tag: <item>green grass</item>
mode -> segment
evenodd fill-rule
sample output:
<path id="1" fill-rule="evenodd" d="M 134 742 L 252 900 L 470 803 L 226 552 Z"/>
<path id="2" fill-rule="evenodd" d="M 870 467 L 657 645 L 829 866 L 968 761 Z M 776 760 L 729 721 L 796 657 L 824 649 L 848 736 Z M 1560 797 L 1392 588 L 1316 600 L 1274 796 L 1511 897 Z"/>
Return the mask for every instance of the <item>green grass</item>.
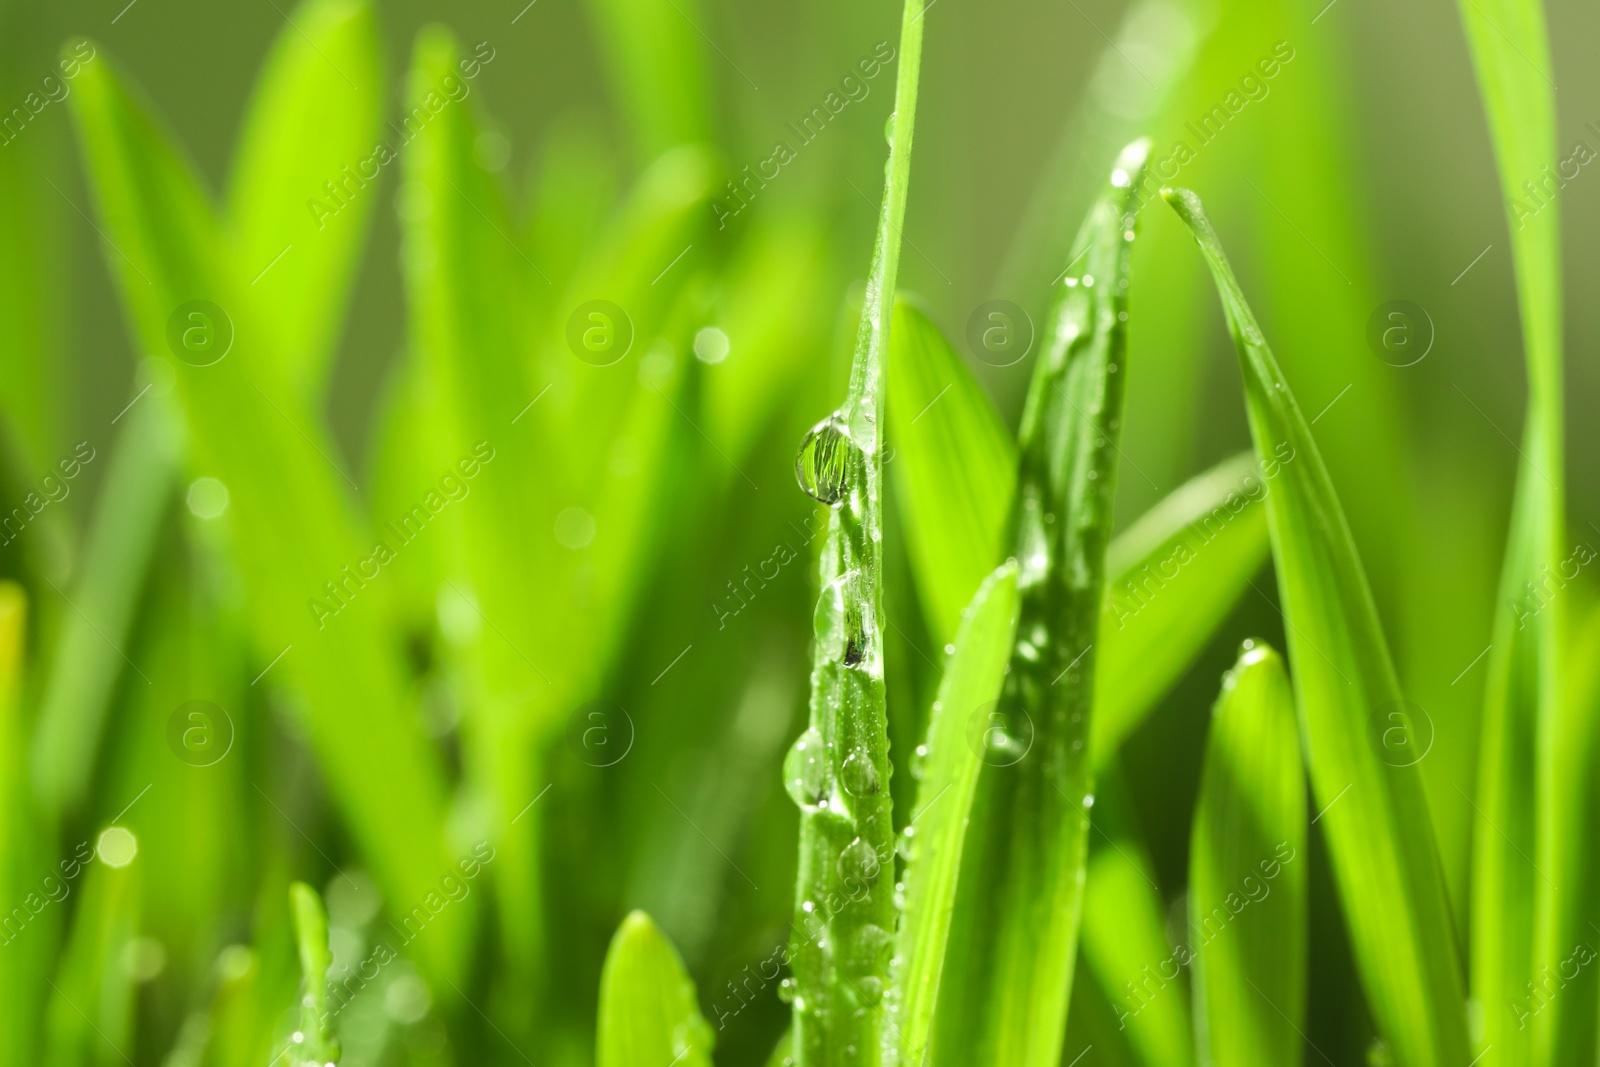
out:
<path id="1" fill-rule="evenodd" d="M 359 0 L 305 0 L 272 30 L 224 151 L 159 89 L 167 59 L 105 19 L 47 59 L 71 87 L 0 146 L 0 491 L 16 503 L 0 554 L 0 1062 L 66 1064 L 635 1067 L 1186 1067 L 1258 1063 L 1553 1067 L 1592 1063 L 1600 1044 L 1600 801 L 1600 624 L 1584 508 L 1567 500 L 1563 332 L 1561 218 L 1584 218 L 1580 184 L 1529 209 L 1523 184 L 1560 159 L 1546 13 L 1532 0 L 1471 0 L 1460 7 L 1510 231 L 1510 283 L 1491 259 L 1416 298 L 1437 315 L 1439 354 L 1419 368 L 1388 368 L 1360 340 L 1396 246 L 1363 206 L 1394 194 L 1364 170 L 1347 104 L 1367 53 L 1341 54 L 1345 5 L 1314 13 L 1271 0 L 1131 4 L 1090 52 L 1056 49 L 1041 98 L 1078 85 L 1059 136 L 1029 115 L 982 114 L 976 144 L 950 50 L 1008 34 L 1007 79 L 1039 73 L 1011 13 L 810 2 L 780 16 L 685 0 L 594 0 L 581 24 L 540 4 L 469 38 L 430 24 L 396 63 L 390 12 Z M 101 268 L 63 253 L 93 240 L 137 372 L 102 391 L 55 358 Z M 1516 360 L 1461 304 L 1520 339 L 1528 394 L 1520 436 L 1461 440 L 1434 408 L 1461 395 L 1498 429 Z M 1027 361 L 996 367 L 972 340 L 1002 297 L 1004 326 L 1036 337 Z M 1173 177 L 1172 147 L 1234 90 L 1249 98 Z M 555 100 L 607 102 L 547 115 L 550 63 L 527 63 L 527 40 L 571 50 Z M 36 59 L 5 27 L 3 90 Z M 973 155 L 1004 195 L 962 200 Z M 776 176 L 758 168 L 776 135 L 799 146 Z M 1516 466 L 1510 502 L 1498 500 L 1489 454 Z M 1260 96 L 1242 88 L 1264 53 L 1280 57 Z"/>

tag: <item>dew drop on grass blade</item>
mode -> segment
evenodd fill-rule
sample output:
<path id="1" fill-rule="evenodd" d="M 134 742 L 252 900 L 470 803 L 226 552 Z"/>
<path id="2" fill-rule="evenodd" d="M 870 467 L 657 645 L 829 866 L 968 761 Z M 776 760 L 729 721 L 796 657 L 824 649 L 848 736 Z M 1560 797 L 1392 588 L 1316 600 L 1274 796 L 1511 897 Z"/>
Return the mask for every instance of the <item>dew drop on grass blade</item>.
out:
<path id="1" fill-rule="evenodd" d="M 1561 656 L 1568 605 L 1553 587 L 1562 561 L 1564 512 L 1560 204 L 1531 199 L 1523 189 L 1558 159 L 1552 66 L 1540 0 L 1462 0 L 1460 10 L 1484 102 L 1506 203 L 1528 382 L 1528 400 L 1513 507 L 1489 652 L 1474 815 L 1471 918 L 1472 996 L 1483 1006 L 1485 1067 L 1595 1061 L 1600 968 L 1566 962 L 1582 943 L 1593 946 L 1600 917 L 1595 826 L 1580 814 L 1591 791 L 1596 758 L 1585 743 L 1594 709 L 1563 701 Z M 1560 993 L 1552 996 L 1541 974 L 1559 973 Z"/>
<path id="2" fill-rule="evenodd" d="M 1082 271 L 1060 282 L 1023 417 L 1013 526 L 1021 602 L 1017 639 L 1001 700 L 995 709 L 955 709 L 957 714 L 984 716 L 985 762 L 970 824 L 937 1019 L 934 1053 L 938 1063 L 1055 1067 L 1060 1057 L 1081 913 L 1093 770 L 1089 747 L 1095 664 L 1124 389 L 1128 284 L 1134 202 L 1145 168 L 1148 144 L 1140 140 L 1124 150 L 1073 251 L 1082 255 Z"/>
<path id="3" fill-rule="evenodd" d="M 317 1065 L 337 1063 L 340 1053 L 339 1042 L 334 1035 L 329 1003 L 327 974 L 332 964 L 327 916 L 322 900 L 314 889 L 302 882 L 291 883 L 289 893 L 298 953 L 303 979 L 298 1034 L 301 1039 L 290 1050 L 291 1063 Z"/>
<path id="4" fill-rule="evenodd" d="M 907 0 L 903 12 L 886 186 L 856 341 L 847 399 L 801 445 L 798 472 L 803 489 L 829 507 L 827 534 L 821 552 L 809 724 L 784 761 L 785 786 L 802 811 L 791 964 L 794 975 L 785 989 L 793 1004 L 796 1067 L 868 1067 L 879 1062 L 884 1041 L 884 993 L 897 915 L 893 893 L 894 846 L 882 647 L 881 456 L 884 370 L 908 187 L 924 13 L 921 0 Z"/>
<path id="5" fill-rule="evenodd" d="M 1240 360 L 1252 437 L 1267 485 L 1267 510 L 1299 711 L 1320 817 L 1368 1005 L 1400 1067 L 1454 1067 L 1469 1061 L 1462 977 L 1450 907 L 1419 772 L 1372 739 L 1374 717 L 1403 709 L 1399 685 L 1355 545 L 1314 440 L 1235 278 L 1198 197 L 1185 189 L 1161 192 L 1193 233 L 1212 272 Z"/>
<path id="6" fill-rule="evenodd" d="M 1212 716 L 1190 847 L 1188 941 L 1194 953 L 1195 1022 L 1200 1064 L 1272 1064 L 1278 1067 L 1298 1067 L 1304 1055 L 1307 972 L 1307 821 L 1304 776 L 1293 698 L 1281 658 L 1267 645 L 1247 640 L 1236 665 L 1225 675 Z"/>
<path id="7" fill-rule="evenodd" d="M 698 1010 L 695 987 L 673 945 L 644 912 L 635 910 L 624 919 L 611 941 L 601 975 L 596 1059 L 597 1067 L 628 1067 L 657 1064 L 679 1067 L 710 1067 L 714 1033 Z"/>

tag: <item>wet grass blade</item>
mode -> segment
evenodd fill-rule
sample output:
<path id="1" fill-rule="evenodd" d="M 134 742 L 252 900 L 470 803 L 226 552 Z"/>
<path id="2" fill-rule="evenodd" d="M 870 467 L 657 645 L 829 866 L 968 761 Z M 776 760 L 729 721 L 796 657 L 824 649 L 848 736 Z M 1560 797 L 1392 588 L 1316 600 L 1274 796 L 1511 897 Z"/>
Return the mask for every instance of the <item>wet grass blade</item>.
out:
<path id="1" fill-rule="evenodd" d="M 1105 557 L 1110 531 L 1124 380 L 1132 195 L 1142 177 L 1149 145 L 1141 140 L 1124 150 L 1073 251 L 1082 254 L 1083 273 L 1061 281 L 1023 418 L 1014 523 L 1014 552 L 1020 564 L 1021 619 L 1005 690 L 985 739 L 990 742 L 969 832 L 951 938 L 949 979 L 941 990 L 934 1054 L 942 1064 L 1002 1063 L 1026 1067 L 1056 1067 L 1060 1059 L 1081 915 L 1093 773 L 1089 742 Z"/>
<path id="2" fill-rule="evenodd" d="M 1268 490 L 1252 456 L 1242 453 L 1189 480 L 1149 511 L 1113 541 L 1107 556 L 1108 591 L 1101 621 L 1092 735 L 1096 760 L 1108 759 L 1201 652 L 1265 562 L 1269 550 L 1266 514 L 1261 504 Z"/>
<path id="3" fill-rule="evenodd" d="M 1248 642 L 1236 665 L 1226 674 L 1212 717 L 1190 849 L 1189 936 L 1195 955 L 1196 1022 L 1201 1064 L 1269 1064 L 1297 1067 L 1303 1059 L 1307 979 L 1307 874 L 1305 785 L 1293 698 L 1281 658 L 1266 645 Z"/>
<path id="4" fill-rule="evenodd" d="M 1316 444 L 1241 291 L 1197 196 L 1184 189 L 1162 193 L 1193 233 L 1212 272 L 1241 361 L 1252 438 L 1269 487 L 1267 509 L 1303 735 L 1311 754 L 1312 782 L 1368 1004 L 1400 1067 L 1444 1067 L 1469 1062 L 1462 975 L 1441 866 L 1417 769 L 1372 740 L 1373 716 L 1404 711 L 1399 686 L 1358 556 Z"/>
<path id="5" fill-rule="evenodd" d="M 1536 0 L 1462 0 L 1460 9 L 1481 90 L 1507 208 L 1528 381 L 1528 398 L 1515 494 L 1488 661 L 1473 837 L 1471 924 L 1473 997 L 1484 1005 L 1483 1045 L 1489 1066 L 1594 1061 L 1597 1049 L 1597 968 L 1580 966 L 1569 981 L 1570 957 L 1581 944 L 1592 944 L 1600 912 L 1592 887 L 1599 856 L 1581 814 L 1593 767 L 1571 757 L 1587 748 L 1570 744 L 1586 733 L 1589 708 L 1565 704 L 1560 694 L 1566 605 L 1560 602 L 1564 508 L 1560 214 L 1554 187 L 1535 188 L 1558 154 L 1552 68 L 1542 5 Z M 1527 985 L 1548 973 L 1561 973 L 1563 989 L 1547 1000 Z"/>
<path id="6" fill-rule="evenodd" d="M 899 1062 L 904 1065 L 923 1064 L 937 1000 L 968 820 L 980 770 L 981 740 L 975 745 L 969 723 L 998 698 L 1015 636 L 1017 617 L 1017 566 L 1009 560 L 983 582 L 966 610 L 931 713 L 913 817 L 906 829 L 914 853 L 904 872 L 905 899 L 894 959 L 892 1022 L 899 1032 Z"/>
<path id="7" fill-rule="evenodd" d="M 894 1057 L 895 1037 L 886 1027 L 882 1000 L 897 916 L 893 893 L 894 840 L 883 663 L 881 500 L 883 386 L 908 189 L 923 28 L 923 4 L 910 0 L 903 5 L 895 102 L 885 188 L 846 400 L 836 413 L 817 426 L 804 442 L 796 470 L 809 494 L 830 505 L 828 531 L 821 552 L 809 726 L 785 758 L 785 786 L 802 809 L 792 951 L 795 1060 L 797 1067 L 866 1067 Z"/>
<path id="8" fill-rule="evenodd" d="M 227 208 L 240 269 L 266 305 L 274 308 L 285 372 L 298 388 L 320 398 L 353 278 L 365 242 L 384 164 L 394 158 L 391 149 L 379 152 L 385 79 L 371 6 L 360 0 L 306 0 L 279 34 L 253 92 L 233 167 Z"/>
<path id="9" fill-rule="evenodd" d="M 303 1040 L 291 1052 L 293 1062 L 315 1065 L 334 1064 L 339 1058 L 339 1043 L 333 1035 L 328 1002 L 328 973 L 332 960 L 328 937 L 328 918 L 321 899 L 315 890 L 300 881 L 290 885 L 289 897 L 303 981 L 299 1030 Z"/>
<path id="10" fill-rule="evenodd" d="M 640 1067 L 651 1064 L 672 1064 L 684 1067 L 712 1067 L 713 1033 L 699 1012 L 694 985 L 675 949 L 645 913 L 636 911 L 626 917 L 610 943 L 601 977 L 596 1063 L 600 1067 Z"/>
<path id="11" fill-rule="evenodd" d="M 932 637 L 940 649 L 955 638 L 963 610 L 986 575 L 1001 557 L 1006 519 L 1015 483 L 1016 446 L 986 393 L 938 328 L 911 300 L 897 300 L 889 361 L 889 428 L 896 461 L 891 468 L 897 503 L 903 515 L 910 558 Z"/>

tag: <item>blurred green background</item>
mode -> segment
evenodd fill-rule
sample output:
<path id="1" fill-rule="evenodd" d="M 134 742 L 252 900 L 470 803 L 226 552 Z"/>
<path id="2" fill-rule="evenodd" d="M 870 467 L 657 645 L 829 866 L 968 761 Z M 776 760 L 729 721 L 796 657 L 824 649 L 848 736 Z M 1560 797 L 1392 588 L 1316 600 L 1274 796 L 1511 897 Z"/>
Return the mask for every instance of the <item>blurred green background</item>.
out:
<path id="1" fill-rule="evenodd" d="M 1045 293 L 1098 178 L 1123 139 L 1149 131 L 1158 162 L 1183 141 L 1196 151 L 1175 180 L 1203 194 L 1315 431 L 1353 525 L 1409 699 L 1425 709 L 1437 737 L 1423 768 L 1453 895 L 1464 893 L 1483 666 L 1526 394 L 1503 203 L 1455 6 L 1446 2 L 1011 3 L 938 0 L 930 7 L 902 279 L 961 348 L 971 314 L 987 299 L 1015 300 L 1042 323 Z M 251 637 L 229 544 L 193 504 L 191 469 L 162 494 L 147 561 L 112 566 L 130 611 L 118 630 L 77 597 L 96 513 L 143 460 L 112 464 L 121 413 L 151 380 L 106 263 L 113 260 L 74 139 L 69 102 L 51 103 L 0 152 L 0 505 L 15 507 L 83 440 L 96 457 L 17 539 L 0 548 L 0 572 L 27 591 L 26 648 L 5 756 L 10 819 L 6 909 L 114 820 L 138 836 L 137 879 L 97 862 L 0 953 L 0 973 L 50 975 L 53 987 L 7 1007 L 51 1063 L 258 1063 L 282 1041 L 298 973 L 290 953 L 286 883 L 300 877 L 325 890 L 335 929 L 335 969 L 370 953 L 376 926 L 412 906 L 379 888 L 294 708 Z M 522 797 L 538 798 L 536 933 L 514 931 L 526 888 L 491 861 L 480 884 L 496 904 L 430 936 L 460 938 L 458 970 L 419 958 L 394 970 L 343 1019 L 347 1062 L 586 1063 L 603 947 L 628 908 L 646 907 L 685 953 L 725 1064 L 762 1063 L 785 1022 L 773 982 L 743 995 L 735 987 L 788 936 L 796 823 L 777 766 L 803 720 L 814 563 L 802 531 L 811 506 L 791 478 L 800 434 L 843 396 L 847 294 L 865 271 L 879 195 L 892 74 L 881 74 L 720 234 L 706 211 L 693 324 L 721 327 L 773 366 L 768 407 L 743 412 L 736 463 L 694 399 L 719 367 L 696 367 L 665 436 L 658 505 L 635 514 L 644 548 L 601 649 L 527 745 Z M 476 156 L 515 201 L 563 160 L 581 158 L 579 187 L 609 206 L 679 137 L 702 137 L 730 176 L 758 160 L 899 25 L 891 4 L 464 0 L 379 3 L 386 117 L 399 117 L 413 41 L 430 22 L 495 50 L 472 93 L 489 122 Z M 75 2 L 0 5 L 0 108 L 22 104 L 67 40 L 87 36 L 165 121 L 214 197 L 225 185 L 252 87 L 274 40 L 297 31 L 287 3 Z M 1231 348 L 1201 263 L 1174 217 L 1147 210 L 1135 259 L 1129 400 L 1118 508 L 1123 523 L 1248 440 Z M 412 345 L 396 199 L 403 168 L 383 171 L 320 408 L 335 462 L 376 509 L 437 477 L 432 457 L 381 470 L 387 398 Z M 1187 679 L 1124 747 L 1128 805 L 1177 916 L 1207 708 L 1241 638 L 1282 639 L 1273 583 L 1263 575 Z M 390 628 L 415 706 L 379 712 L 416 717 L 445 769 L 456 839 L 504 847 L 515 805 L 488 818 L 459 727 L 483 711 L 448 650 L 451 612 L 422 578 L 408 577 Z M 1600 181 L 1587 166 L 1562 192 L 1569 380 L 1570 543 L 1600 544 L 1599 422 L 1585 416 L 1596 394 L 1600 267 Z M 1324 862 L 1314 843 L 1310 1039 L 1341 1063 L 1361 1062 L 1369 1036 Z M 914 600 L 891 508 L 888 667 L 896 746 L 913 745 L 941 660 Z M 1600 70 L 1590 60 L 1600 16 L 1590 4 L 1549 4 L 1563 159 L 1578 140 L 1600 150 Z M 51 803 L 33 739 L 53 685 L 88 707 L 103 675 L 106 713 L 76 733 L 82 789 Z M 237 726 L 237 749 L 211 767 L 185 766 L 167 746 L 168 717 L 189 699 L 216 701 Z M 704 74 L 673 129 L 647 113 L 665 83 L 628 88 L 627 40 Z M 1435 336 L 1424 360 L 1396 368 L 1367 342 L 1373 312 L 1396 298 L 1420 304 Z M 595 768 L 568 727 L 589 699 L 626 710 L 633 747 L 619 763 Z M 1294 57 L 1203 146 L 1191 128 L 1282 42 Z M 800 556 L 731 619 L 731 588 L 781 542 Z M 970 362 L 1014 423 L 1031 364 L 1002 367 Z M 85 661 L 65 637 L 78 618 L 104 639 Z M 635 39 L 615 28 L 644 12 L 667 28 Z M 1129 1063 L 1108 1035 L 1082 1062 Z M 593 626 L 550 601 L 547 627 Z M 548 537 L 512 549 L 535 555 L 569 551 Z"/>

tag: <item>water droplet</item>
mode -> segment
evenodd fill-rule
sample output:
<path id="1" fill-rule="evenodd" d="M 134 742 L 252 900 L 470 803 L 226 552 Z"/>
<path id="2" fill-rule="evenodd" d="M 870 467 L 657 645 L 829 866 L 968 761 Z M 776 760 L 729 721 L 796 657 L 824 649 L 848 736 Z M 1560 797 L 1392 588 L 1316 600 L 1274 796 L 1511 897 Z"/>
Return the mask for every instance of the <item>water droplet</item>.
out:
<path id="1" fill-rule="evenodd" d="M 823 740 L 816 728 L 808 728 L 796 741 L 785 757 L 784 766 L 785 788 L 796 803 L 804 808 L 818 805 L 827 790 L 827 770 Z"/>
<path id="2" fill-rule="evenodd" d="M 823 589 L 814 610 L 813 625 L 819 655 L 828 660 L 840 660 L 845 658 L 850 636 L 849 613 L 846 601 L 847 585 L 856 572 L 852 571 L 840 576 L 827 584 Z"/>
<path id="3" fill-rule="evenodd" d="M 953 655 L 956 649 L 954 643 L 950 643 L 944 646 L 944 651 L 946 655 Z"/>
<path id="4" fill-rule="evenodd" d="M 1083 805 L 1086 809 L 1094 807 L 1095 799 L 1094 795 L 1092 793 L 1086 794 L 1083 800 Z"/>
<path id="5" fill-rule="evenodd" d="M 847 426 L 835 412 L 814 427 L 803 440 L 796 462 L 797 479 L 802 489 L 816 500 L 829 506 L 836 506 L 844 497 L 847 485 L 849 460 L 854 448 Z"/>
<path id="6" fill-rule="evenodd" d="M 915 855 L 915 826 L 907 825 L 897 839 L 896 850 L 899 856 L 908 863 L 913 862 Z"/>
<path id="7" fill-rule="evenodd" d="M 869 753 L 865 749 L 852 752 L 845 760 L 841 769 L 841 776 L 844 787 L 851 795 L 861 797 L 874 795 L 879 792 L 881 785 L 878 773 Z"/>
<path id="8" fill-rule="evenodd" d="M 882 999 L 884 984 L 881 979 L 873 975 L 869 975 L 860 979 L 854 984 L 861 1000 L 869 1006 L 877 1005 Z"/>
<path id="9" fill-rule="evenodd" d="M 1083 285 L 1087 288 L 1092 287 L 1094 283 L 1093 275 L 1085 274 L 1082 279 Z"/>
<path id="10" fill-rule="evenodd" d="M 840 877 L 847 881 L 854 879 L 870 884 L 874 883 L 881 872 L 881 866 L 876 852 L 872 846 L 862 838 L 857 837 L 841 851 L 837 864 Z"/>
<path id="11" fill-rule="evenodd" d="M 798 990 L 798 984 L 793 977 L 785 977 L 779 984 L 778 993 L 780 1000 L 786 1003 L 794 1003 Z"/>
<path id="12" fill-rule="evenodd" d="M 920 780 L 924 773 L 929 750 L 927 744 L 919 744 L 914 751 L 910 766 L 913 778 Z"/>
<path id="13" fill-rule="evenodd" d="M 1116 168 L 1111 175 L 1111 182 L 1114 187 L 1123 188 L 1129 186 L 1131 180 L 1127 171 L 1121 168 Z"/>
<path id="14" fill-rule="evenodd" d="M 897 112 L 891 112 L 886 120 L 884 128 L 884 135 L 886 140 L 892 147 L 893 141 L 893 132 L 894 124 Z"/>

